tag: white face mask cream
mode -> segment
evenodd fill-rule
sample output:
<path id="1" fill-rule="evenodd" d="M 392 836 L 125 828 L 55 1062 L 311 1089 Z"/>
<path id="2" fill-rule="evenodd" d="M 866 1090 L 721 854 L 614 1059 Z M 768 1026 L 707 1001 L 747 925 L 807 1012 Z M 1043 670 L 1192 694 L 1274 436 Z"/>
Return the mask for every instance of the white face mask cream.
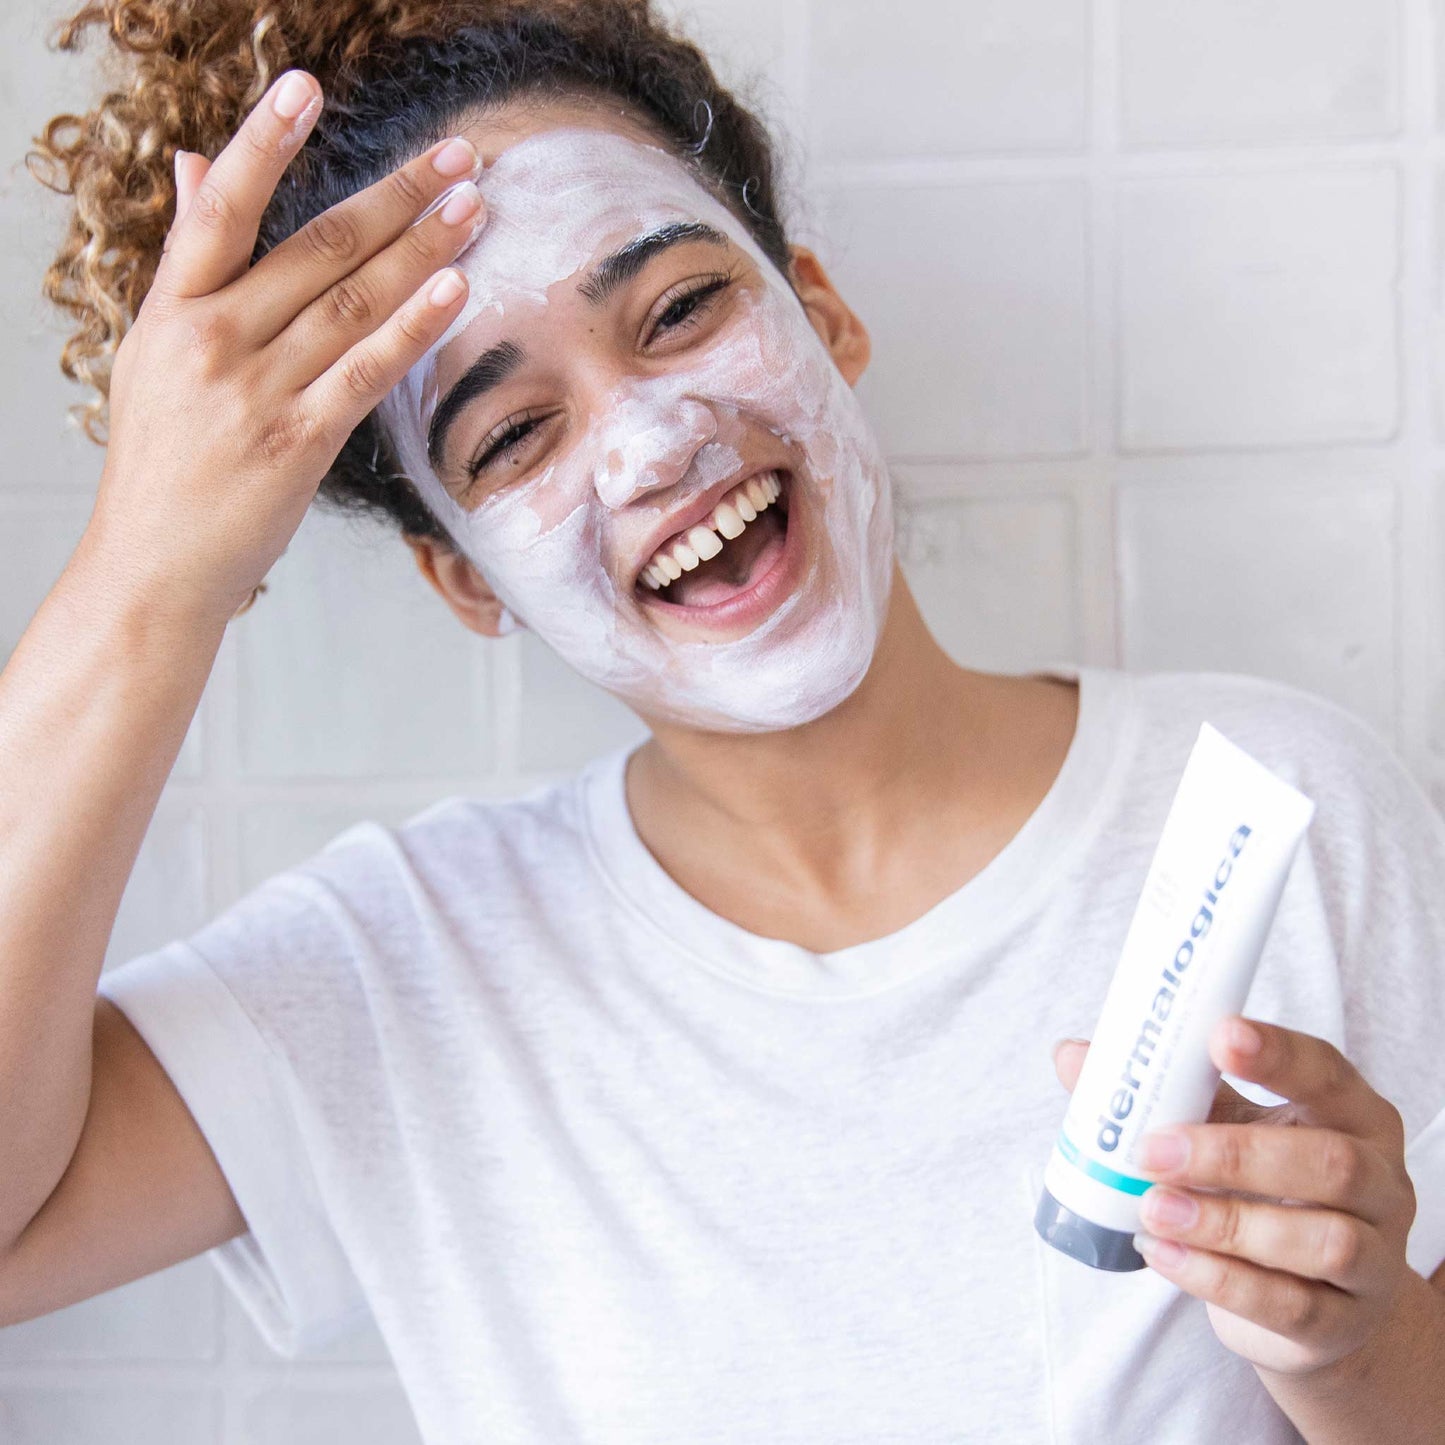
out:
<path id="1" fill-rule="evenodd" d="M 1205 723 L 1194 744 L 1162 832 L 1084 1063 L 1048 1164 L 1034 1225 L 1053 1247 L 1095 1268 L 1119 1271 L 1146 1267 L 1131 1238 L 1142 1226 L 1139 1201 L 1154 1182 L 1138 1177 L 1134 1162 L 1139 1139 L 1150 1130 L 1207 1120 L 1221 1075 L 1208 1056 L 1208 1039 L 1217 1022 L 1243 1008 L 1294 857 L 1316 805 Z"/>
<path id="2" fill-rule="evenodd" d="M 800 725 L 832 709 L 855 689 L 871 662 L 885 617 L 893 566 L 893 527 L 887 466 L 855 396 L 785 279 L 735 217 L 669 152 L 613 132 L 579 127 L 541 131 L 505 149 L 479 179 L 488 221 L 457 263 L 468 275 L 472 291 L 461 317 L 380 408 L 403 469 L 454 541 L 511 613 L 583 675 L 651 717 L 724 732 L 766 731 Z M 645 237 L 688 230 L 732 245 L 693 242 L 698 271 L 732 264 L 741 273 L 692 341 L 641 357 L 607 350 L 588 338 L 610 325 L 583 290 L 603 260 Z M 525 355 L 517 375 L 541 400 L 515 393 L 520 403 L 539 412 L 537 463 L 491 462 L 480 486 L 443 487 L 430 433 L 447 389 L 485 352 L 509 342 Z M 645 262 L 635 288 L 653 298 Z"/>

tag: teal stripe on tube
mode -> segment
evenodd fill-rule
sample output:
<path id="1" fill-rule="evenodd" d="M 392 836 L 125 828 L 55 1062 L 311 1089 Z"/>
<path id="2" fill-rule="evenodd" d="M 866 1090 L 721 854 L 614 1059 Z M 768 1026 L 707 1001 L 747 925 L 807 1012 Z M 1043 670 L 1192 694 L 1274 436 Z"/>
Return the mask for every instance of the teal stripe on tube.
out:
<path id="1" fill-rule="evenodd" d="M 1083 1154 L 1061 1130 L 1058 1141 L 1060 1151 L 1068 1161 L 1087 1175 L 1112 1188 L 1131 1195 L 1141 1195 L 1153 1186 L 1154 1182 L 1119 1173 Z"/>

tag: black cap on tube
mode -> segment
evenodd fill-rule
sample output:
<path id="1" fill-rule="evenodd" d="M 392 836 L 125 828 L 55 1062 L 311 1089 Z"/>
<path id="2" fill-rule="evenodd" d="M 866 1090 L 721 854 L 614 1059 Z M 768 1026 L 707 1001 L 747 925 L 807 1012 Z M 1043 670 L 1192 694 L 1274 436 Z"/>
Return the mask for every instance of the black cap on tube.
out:
<path id="1" fill-rule="evenodd" d="M 1130 1233 L 1107 1228 L 1084 1218 L 1063 1206 L 1046 1188 L 1041 1195 L 1034 1222 L 1038 1234 L 1053 1247 L 1085 1264 L 1098 1269 L 1120 1272 L 1144 1269 L 1147 1263 L 1135 1247 Z"/>

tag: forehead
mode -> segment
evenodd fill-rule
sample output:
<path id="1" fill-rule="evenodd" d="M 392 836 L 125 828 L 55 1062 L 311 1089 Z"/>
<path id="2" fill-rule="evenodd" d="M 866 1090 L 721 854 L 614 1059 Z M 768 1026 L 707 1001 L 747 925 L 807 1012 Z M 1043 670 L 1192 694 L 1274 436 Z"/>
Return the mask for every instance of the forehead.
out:
<path id="1" fill-rule="evenodd" d="M 442 340 L 443 348 L 485 315 L 498 320 L 545 309 L 551 288 L 639 234 L 669 222 L 701 219 L 751 251 L 743 226 L 698 181 L 681 159 L 651 140 L 593 126 L 573 125 L 536 130 L 498 151 L 477 181 L 486 207 L 486 223 L 476 239 L 454 262 L 469 277 L 469 300 Z"/>
<path id="2" fill-rule="evenodd" d="M 528 139 L 549 131 L 579 129 L 616 134 L 647 144 L 659 144 L 659 138 L 637 111 L 610 96 L 578 94 L 555 96 L 518 96 L 495 108 L 483 110 L 461 120 L 458 132 L 473 143 L 485 167 L 490 167 L 504 151 Z"/>

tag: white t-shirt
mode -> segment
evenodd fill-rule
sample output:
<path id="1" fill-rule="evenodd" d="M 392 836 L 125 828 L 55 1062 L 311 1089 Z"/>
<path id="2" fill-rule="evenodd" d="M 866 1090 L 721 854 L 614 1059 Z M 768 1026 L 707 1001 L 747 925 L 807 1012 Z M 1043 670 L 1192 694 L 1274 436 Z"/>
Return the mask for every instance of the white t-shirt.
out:
<path id="1" fill-rule="evenodd" d="M 1048 795 L 1001 853 L 958 891 L 894 935 L 824 955 L 754 935 L 713 914 L 672 881 L 637 837 L 624 803 L 622 752 L 562 783 L 506 804 L 452 796 L 393 829 L 365 821 L 252 892 L 192 936 L 130 961 L 100 980 L 159 1056 L 210 1142 L 250 1226 L 210 1256 L 274 1348 L 291 1356 L 373 1315 L 430 1445 L 933 1445 L 966 1441 L 1076 1445 L 1298 1441 L 1248 1363 L 1218 1343 L 1202 1305 L 1153 1272 L 1099 1273 L 1043 1245 L 1032 1225 L 1045 1165 L 1068 1100 L 1049 1058 L 1054 1039 L 1091 1033 L 1187 755 L 1205 719 L 1317 803 L 1244 1012 L 1333 1040 L 1403 1113 L 1419 1202 L 1409 1262 L 1427 1276 L 1445 1257 L 1445 825 L 1378 733 L 1312 693 L 1242 675 L 1049 667 L 1082 684 L 1078 731 Z"/>

